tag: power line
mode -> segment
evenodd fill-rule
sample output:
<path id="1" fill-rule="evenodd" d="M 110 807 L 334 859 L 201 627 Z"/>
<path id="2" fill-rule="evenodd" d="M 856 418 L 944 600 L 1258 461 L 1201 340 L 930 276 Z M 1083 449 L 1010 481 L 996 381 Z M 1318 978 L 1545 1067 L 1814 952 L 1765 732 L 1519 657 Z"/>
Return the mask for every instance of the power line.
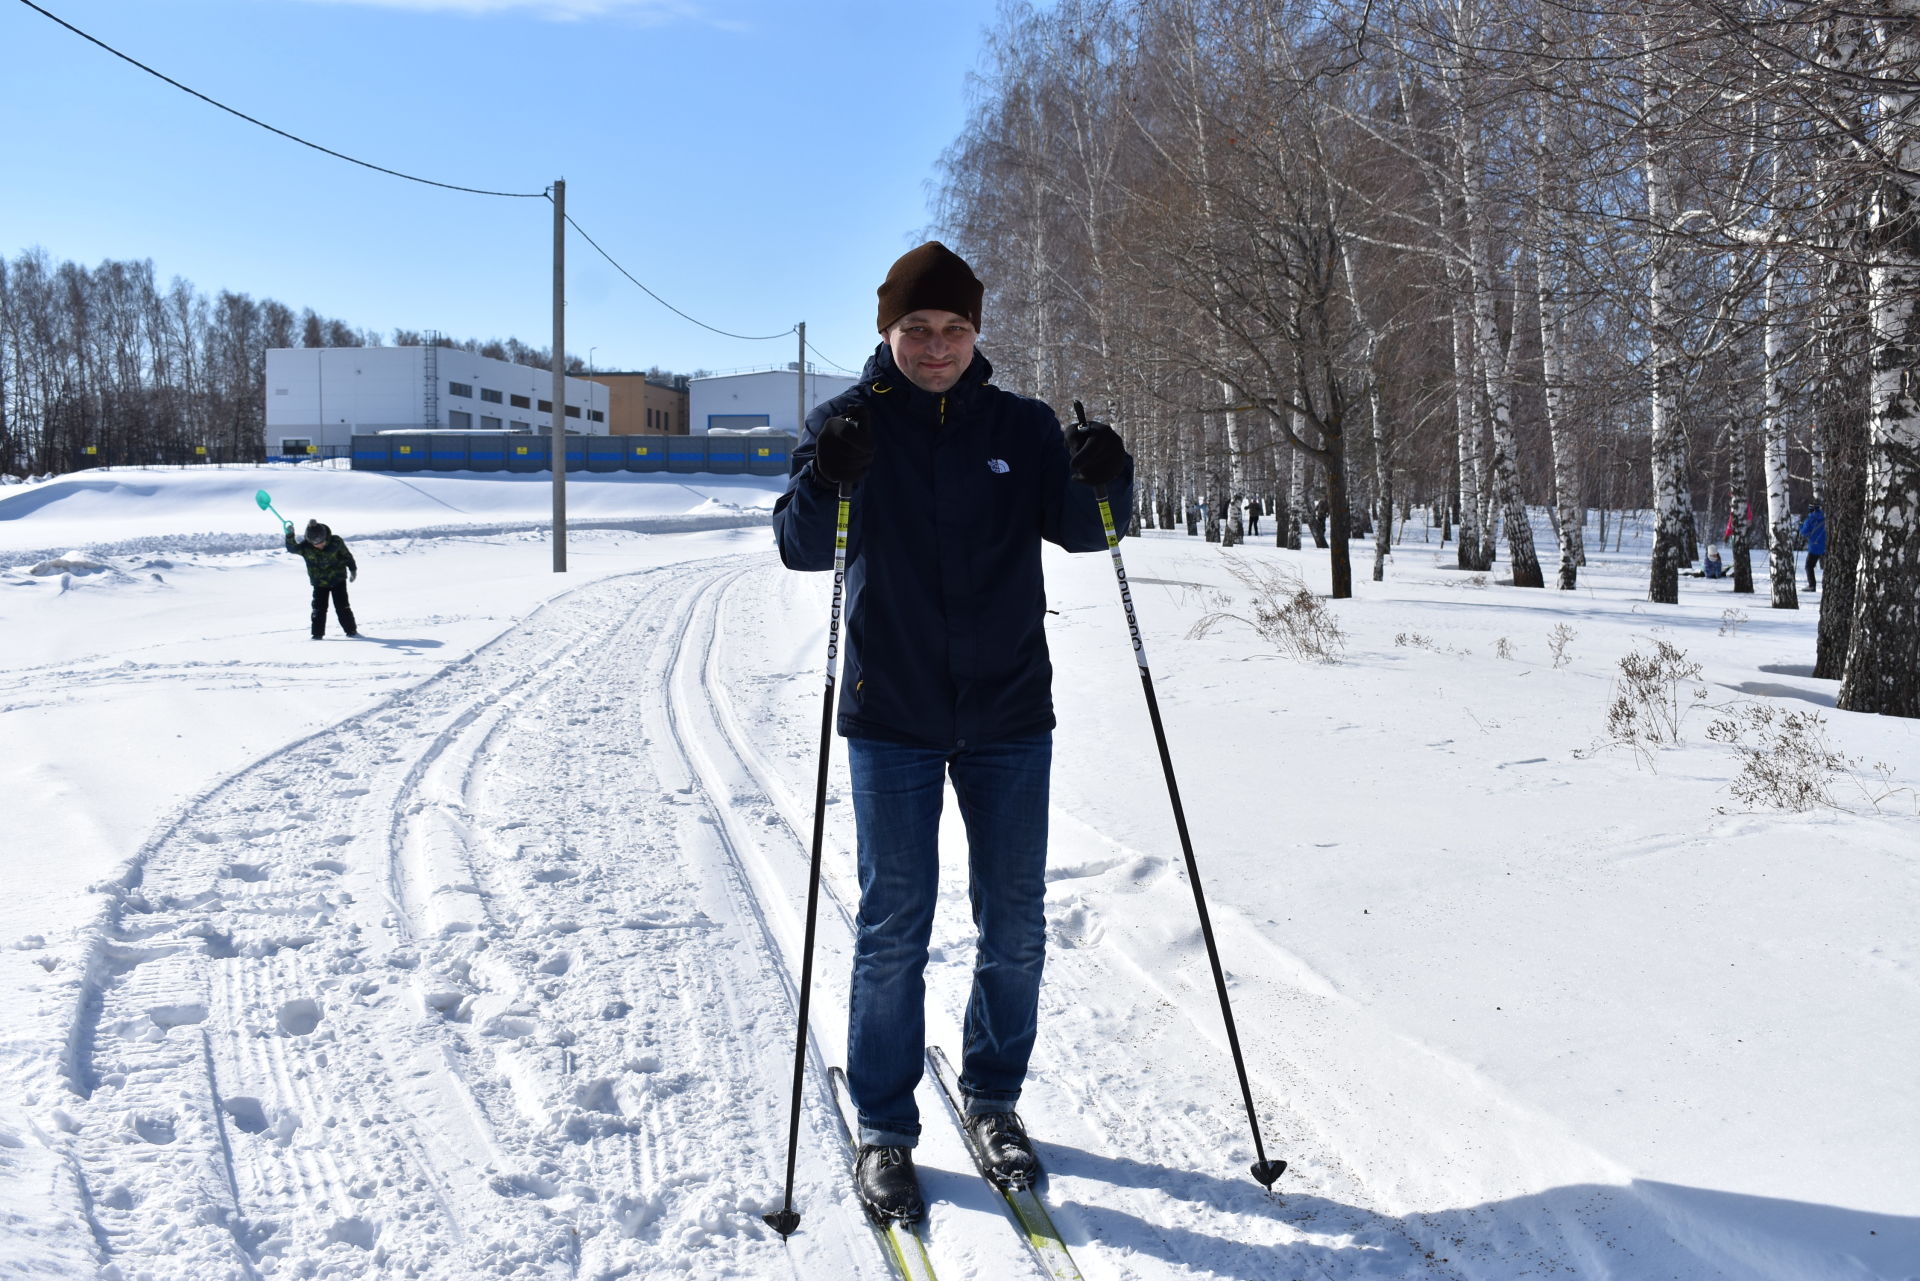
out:
<path id="1" fill-rule="evenodd" d="M 77 27 L 30 0 L 20 0 L 30 9 L 101 49 L 189 95 L 253 125 L 298 144 L 367 169 L 417 183 L 465 193 L 508 198 L 552 198 L 551 189 L 534 192 L 508 192 L 476 188 L 432 180 L 368 162 L 321 145 L 274 126 L 227 105 L 172 78 Z M 637 279 L 589 235 L 571 215 L 564 215 L 566 222 L 613 267 L 656 302 L 692 324 L 722 336 L 745 341 L 767 341 L 785 337 L 795 332 L 797 325 L 774 334 L 753 336 L 734 333 L 708 324 L 672 305 Z M 808 348 L 834 368 L 846 369 L 807 343 Z"/>
<path id="2" fill-rule="evenodd" d="M 723 330 L 699 320 L 669 303 L 642 283 L 629 272 L 590 236 L 570 215 L 566 215 L 566 221 L 607 261 L 633 284 L 664 307 L 697 326 L 723 336 L 746 341 L 766 341 L 785 337 L 795 332 L 796 326 L 774 334 L 755 336 L 742 335 Z"/>
<path id="3" fill-rule="evenodd" d="M 505 192 L 462 186 L 419 177 L 352 157 L 295 135 L 259 120 L 193 89 L 109 45 L 29 0 L 20 0 L 23 4 L 64 28 L 120 59 L 182 91 L 219 109 L 277 135 L 328 155 L 371 170 L 426 185 L 473 194 L 514 198 L 546 198 L 547 192 Z"/>
<path id="4" fill-rule="evenodd" d="M 843 372 L 857 377 L 859 372 L 829 358 L 814 345 L 810 339 L 806 342 L 807 349 L 811 351 L 825 363 Z"/>

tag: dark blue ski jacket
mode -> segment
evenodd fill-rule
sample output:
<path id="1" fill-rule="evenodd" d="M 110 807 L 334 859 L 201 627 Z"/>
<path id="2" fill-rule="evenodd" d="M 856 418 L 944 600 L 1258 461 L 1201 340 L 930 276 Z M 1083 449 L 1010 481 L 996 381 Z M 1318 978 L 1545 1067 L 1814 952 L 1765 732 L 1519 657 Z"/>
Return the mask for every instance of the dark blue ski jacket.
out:
<path id="1" fill-rule="evenodd" d="M 1800 526 L 1800 533 L 1804 536 L 1807 552 L 1812 555 L 1825 555 L 1827 540 L 1825 512 L 1817 506 L 1806 513 Z"/>
<path id="2" fill-rule="evenodd" d="M 1043 538 L 1076 553 L 1106 550 L 1106 538 L 1092 487 L 1072 481 L 1061 425 L 1047 404 L 991 386 L 991 364 L 979 352 L 954 388 L 942 395 L 925 392 L 902 376 L 882 342 L 855 387 L 813 409 L 793 456 L 789 487 L 775 505 L 773 527 L 783 562 L 791 570 L 824 571 L 833 566 L 837 494 L 812 472 L 817 436 L 827 419 L 864 404 L 875 443 L 873 467 L 853 492 L 847 552 L 844 667 L 839 685 L 841 734 L 950 751 L 1040 733 L 1054 728 L 1041 556 Z M 1121 479 L 1107 488 L 1116 531 L 1124 533 L 1131 519 L 1132 462 Z"/>

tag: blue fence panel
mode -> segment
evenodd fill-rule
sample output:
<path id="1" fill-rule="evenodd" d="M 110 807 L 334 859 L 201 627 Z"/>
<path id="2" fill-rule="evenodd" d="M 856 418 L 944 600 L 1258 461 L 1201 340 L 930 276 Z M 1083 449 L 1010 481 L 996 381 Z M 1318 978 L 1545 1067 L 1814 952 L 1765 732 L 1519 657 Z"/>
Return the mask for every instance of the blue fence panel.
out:
<path id="1" fill-rule="evenodd" d="M 610 472 L 622 470 L 627 453 L 625 441 L 617 437 L 594 437 L 588 439 L 586 447 L 587 459 L 587 470 L 594 472 Z"/>
<path id="2" fill-rule="evenodd" d="M 707 444 L 707 472 L 711 474 L 740 474 L 745 472 L 749 447 L 747 442 L 750 438 L 709 436 Z"/>
<path id="3" fill-rule="evenodd" d="M 387 437 L 371 435 L 357 435 L 352 438 L 351 453 L 351 468 L 355 470 L 373 470 L 382 471 L 391 470 L 391 441 Z"/>
<path id="4" fill-rule="evenodd" d="M 783 476 L 789 474 L 791 450 L 796 441 L 790 436 L 745 438 L 743 443 L 746 450 L 746 471 L 753 475 Z"/>
<path id="5" fill-rule="evenodd" d="M 788 473 L 794 436 L 705 436 L 621 435 L 568 437 L 566 453 L 569 471 L 783 476 Z M 473 470 L 526 473 L 550 471 L 551 439 L 546 435 L 411 432 L 354 436 L 349 450 L 353 469 L 400 472 Z"/>
<path id="6" fill-rule="evenodd" d="M 427 470 L 430 464 L 431 438 L 425 434 L 389 435 L 391 454 L 390 469 L 396 472 L 413 472 Z"/>
<path id="7" fill-rule="evenodd" d="M 509 438 L 500 436 L 475 436 L 469 440 L 469 471 L 487 472 L 504 470 Z"/>
<path id="8" fill-rule="evenodd" d="M 468 468 L 470 442 L 471 438 L 464 435 L 436 434 L 429 438 L 429 449 L 430 470 L 441 471 L 462 471 Z"/>
<path id="9" fill-rule="evenodd" d="M 509 438 L 505 448 L 506 471 L 517 473 L 541 472 L 550 470 L 550 441 L 545 437 L 527 435 Z"/>
<path id="10" fill-rule="evenodd" d="M 708 436 L 689 436 L 667 438 L 668 472 L 683 474 L 701 473 L 707 471 L 707 452 Z"/>
<path id="11" fill-rule="evenodd" d="M 667 438 L 659 436 L 625 436 L 616 438 L 622 441 L 625 452 L 624 470 L 645 473 L 666 471 L 668 464 L 666 444 Z"/>

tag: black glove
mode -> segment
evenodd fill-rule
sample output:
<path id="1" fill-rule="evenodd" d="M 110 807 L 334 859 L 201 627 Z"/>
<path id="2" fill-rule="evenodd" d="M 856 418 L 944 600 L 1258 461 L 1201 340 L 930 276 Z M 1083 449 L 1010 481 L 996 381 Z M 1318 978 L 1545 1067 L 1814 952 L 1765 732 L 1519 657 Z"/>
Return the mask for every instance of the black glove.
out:
<path id="1" fill-rule="evenodd" d="M 873 435 L 867 424 L 865 407 L 854 406 L 846 414 L 829 418 L 823 425 L 816 440 L 816 450 L 813 462 L 814 474 L 823 482 L 831 486 L 859 484 L 871 467 L 875 450 Z"/>
<path id="2" fill-rule="evenodd" d="M 349 570 L 349 582 L 357 581 L 357 568 Z"/>
<path id="3" fill-rule="evenodd" d="M 1069 429 L 1066 434 L 1073 479 L 1092 486 L 1105 486 L 1120 478 L 1126 472 L 1130 459 L 1118 434 L 1107 424 L 1089 421 Z"/>

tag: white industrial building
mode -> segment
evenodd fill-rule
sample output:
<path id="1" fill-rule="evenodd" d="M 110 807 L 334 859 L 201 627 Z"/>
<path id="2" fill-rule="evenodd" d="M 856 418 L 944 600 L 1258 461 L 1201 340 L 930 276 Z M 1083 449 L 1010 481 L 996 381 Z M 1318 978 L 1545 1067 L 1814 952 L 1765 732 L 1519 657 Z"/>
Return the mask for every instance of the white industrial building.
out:
<path id="1" fill-rule="evenodd" d="M 346 453 L 354 434 L 441 429 L 480 429 L 542 433 L 551 431 L 552 372 L 482 356 L 452 347 L 269 348 L 266 363 L 266 439 L 272 454 Z M 580 434 L 608 434 L 608 387 L 571 376 L 566 379 L 566 428 Z"/>
<path id="2" fill-rule="evenodd" d="M 688 385 L 688 414 L 691 435 L 718 431 L 762 429 L 799 436 L 803 425 L 802 400 L 805 412 L 855 385 L 857 378 L 789 368 L 763 369 L 692 378 Z"/>

